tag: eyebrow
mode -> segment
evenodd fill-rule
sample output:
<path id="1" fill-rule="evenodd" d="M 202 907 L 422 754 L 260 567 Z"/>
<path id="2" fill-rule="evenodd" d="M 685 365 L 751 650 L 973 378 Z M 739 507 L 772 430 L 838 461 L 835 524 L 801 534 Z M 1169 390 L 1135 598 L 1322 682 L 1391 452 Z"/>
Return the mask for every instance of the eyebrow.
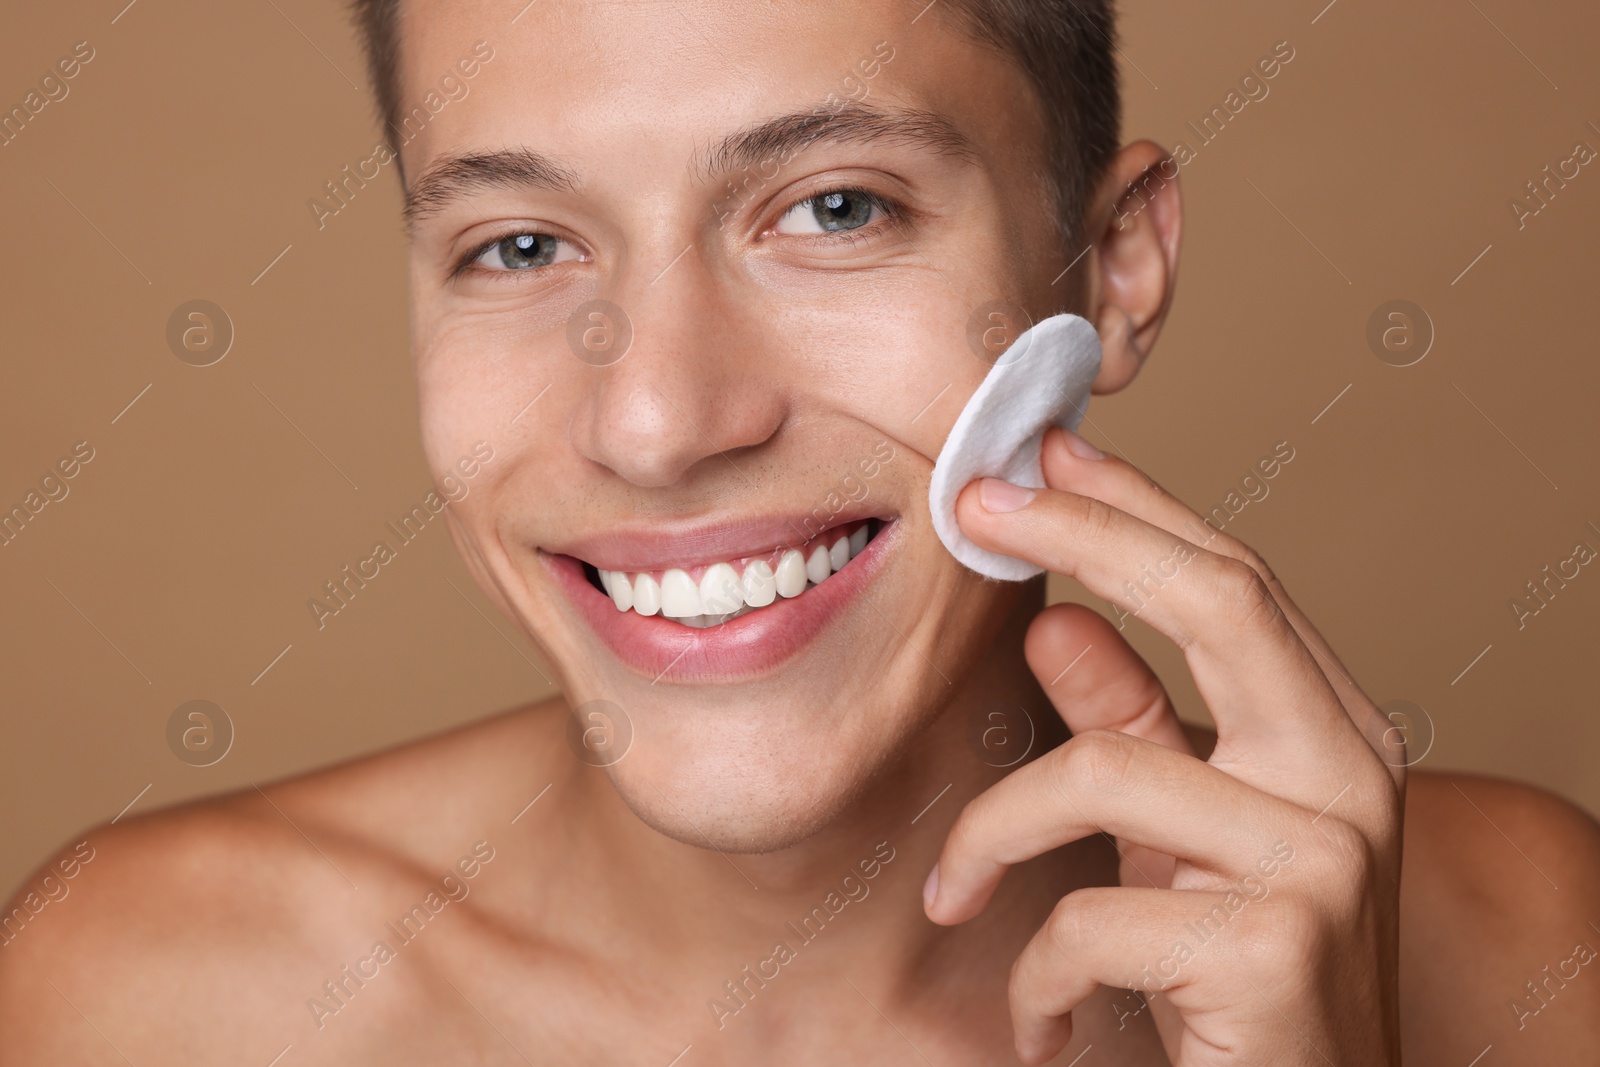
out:
<path id="1" fill-rule="evenodd" d="M 527 148 L 515 148 L 451 157 L 429 168 L 405 192 L 404 216 L 407 223 L 412 224 L 438 213 L 453 203 L 481 190 L 503 188 L 538 188 L 570 192 L 578 186 L 578 179 L 574 171 L 550 157 Z"/>
<path id="2" fill-rule="evenodd" d="M 715 145 L 696 152 L 690 163 L 691 174 L 703 181 L 775 162 L 784 163 L 792 156 L 816 143 L 877 143 L 911 147 L 973 163 L 980 158 L 976 144 L 951 121 L 936 112 L 911 108 L 887 108 L 852 102 L 831 110 L 820 108 L 777 116 L 725 137 Z M 572 193 L 579 185 L 577 172 L 554 158 L 527 148 L 514 148 L 450 157 L 427 169 L 405 193 L 404 217 L 409 225 L 425 219 L 473 193 L 488 189 L 545 189 Z"/>
<path id="3" fill-rule="evenodd" d="M 699 178 L 710 180 L 727 173 L 747 170 L 775 160 L 782 162 L 815 143 L 887 143 L 926 150 L 975 163 L 979 158 L 978 148 L 953 122 L 936 112 L 909 108 L 885 108 L 853 102 L 832 110 L 820 108 L 775 117 L 727 137 L 713 147 L 698 154 L 690 168 Z"/>

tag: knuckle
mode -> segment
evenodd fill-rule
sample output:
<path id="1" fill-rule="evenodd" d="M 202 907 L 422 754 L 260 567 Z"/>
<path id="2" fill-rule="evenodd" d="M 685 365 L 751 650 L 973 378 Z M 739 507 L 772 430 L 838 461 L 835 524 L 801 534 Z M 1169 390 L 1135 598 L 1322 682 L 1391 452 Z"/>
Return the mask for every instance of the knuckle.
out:
<path id="1" fill-rule="evenodd" d="M 1305 827 L 1294 857 L 1294 881 L 1273 892 L 1242 931 L 1239 953 L 1252 969 L 1289 984 L 1302 980 L 1315 968 L 1314 961 L 1325 957 L 1333 945 L 1348 940 L 1353 932 L 1370 926 L 1374 904 L 1373 888 L 1376 854 L 1363 832 L 1345 822 L 1325 816 Z"/>
<path id="2" fill-rule="evenodd" d="M 1296 928 L 1296 932 L 1308 938 L 1323 934 L 1338 936 L 1337 931 L 1350 932 L 1362 922 L 1363 914 L 1373 903 L 1374 892 L 1382 892 L 1377 852 L 1364 833 L 1347 823 L 1322 817 L 1315 825 L 1315 846 L 1306 849 L 1306 862 L 1301 872 L 1300 887 L 1315 901 L 1303 901 L 1300 907 L 1313 909 L 1317 921 Z"/>
<path id="3" fill-rule="evenodd" d="M 1352 763 L 1351 775 L 1363 805 L 1362 810 L 1371 813 L 1373 822 L 1380 826 L 1399 819 L 1404 806 L 1399 784 L 1393 771 L 1401 768 L 1391 768 L 1379 750 L 1386 743 L 1380 734 L 1375 747 L 1372 743 L 1363 744 L 1357 751 Z M 1373 711 L 1373 719 L 1388 725 L 1388 721 Z M 1389 744 L 1405 744 L 1403 734 Z"/>
<path id="4" fill-rule="evenodd" d="M 1225 612 L 1235 628 L 1246 633 L 1270 632 L 1281 624 L 1282 612 L 1266 581 L 1249 564 L 1236 560 L 1226 559 L 1219 566 L 1219 584 Z"/>
<path id="5" fill-rule="evenodd" d="M 1340 868 L 1359 859 L 1365 851 L 1365 838 L 1355 827 L 1339 818 L 1325 815 L 1315 820 L 1314 825 L 1320 842 L 1315 855 L 1331 866 Z"/>
<path id="6" fill-rule="evenodd" d="M 1244 563 L 1258 574 L 1270 585 L 1276 581 L 1275 575 L 1261 554 L 1251 546 L 1234 535 L 1197 520 L 1197 529 L 1204 530 L 1196 544 L 1214 553 Z"/>
<path id="7" fill-rule="evenodd" d="M 1338 938 L 1339 934 L 1332 918 L 1319 903 L 1317 894 L 1281 889 L 1275 891 L 1258 906 L 1252 905 L 1241 915 L 1231 952 L 1259 982 L 1266 980 L 1282 986 L 1315 970 L 1315 961 L 1323 956 L 1331 940 Z"/>
<path id="8" fill-rule="evenodd" d="M 1302 896 L 1286 894 L 1278 900 L 1266 922 L 1258 924 L 1246 942 L 1245 951 L 1254 964 L 1263 968 L 1278 967 L 1296 971 L 1298 963 L 1317 954 L 1328 922 L 1312 901 Z"/>
<path id="9" fill-rule="evenodd" d="M 1057 902 L 1045 925 L 1052 945 L 1063 952 L 1072 953 L 1076 947 L 1093 939 L 1094 933 L 1088 911 L 1076 894 L 1070 894 Z"/>
<path id="10" fill-rule="evenodd" d="M 1317 821 L 1316 827 L 1320 841 L 1314 863 L 1323 873 L 1322 884 L 1337 896 L 1343 886 L 1358 894 L 1368 882 L 1376 865 L 1374 850 L 1366 835 L 1354 826 L 1343 821 L 1324 818 Z"/>
<path id="11" fill-rule="evenodd" d="M 1102 795 L 1120 793 L 1126 788 L 1135 754 L 1136 744 L 1128 735 L 1113 730 L 1097 729 L 1077 734 L 1066 745 L 1066 758 L 1062 761 L 1060 785 Z"/>
<path id="12" fill-rule="evenodd" d="M 1086 534 L 1096 538 L 1109 537 L 1115 530 L 1118 511 L 1114 507 L 1095 497 L 1085 497 L 1081 520 Z"/>
<path id="13" fill-rule="evenodd" d="M 1268 588 L 1276 588 L 1281 585 L 1272 568 L 1257 550 L 1242 542 L 1236 542 L 1238 550 L 1238 558 L 1254 571 Z"/>

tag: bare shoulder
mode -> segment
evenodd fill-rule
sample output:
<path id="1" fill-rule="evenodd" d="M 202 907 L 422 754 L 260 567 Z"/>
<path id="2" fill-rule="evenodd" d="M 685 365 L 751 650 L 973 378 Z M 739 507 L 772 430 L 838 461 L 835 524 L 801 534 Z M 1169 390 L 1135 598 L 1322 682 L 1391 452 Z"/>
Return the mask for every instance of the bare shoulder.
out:
<path id="1" fill-rule="evenodd" d="M 1575 1063 L 1600 1041 L 1600 900 L 1600 824 L 1574 804 L 1533 786 L 1475 775 L 1413 771 L 1407 785 L 1401 906 L 1401 967 L 1402 1014 L 1407 1064 L 1467 1064 L 1493 1046 L 1497 1062 Z"/>
<path id="2" fill-rule="evenodd" d="M 324 770 L 92 829 L 72 840 L 25 881 L 4 910 L 0 936 L 0 1062 L 268 1062 L 316 1020 L 315 997 L 371 952 L 376 932 L 416 910 L 418 924 L 467 896 L 517 807 L 532 799 L 531 783 L 548 783 L 559 773 L 561 704 L 552 700 Z M 407 981 L 402 975 L 368 998 L 404 1001 Z"/>

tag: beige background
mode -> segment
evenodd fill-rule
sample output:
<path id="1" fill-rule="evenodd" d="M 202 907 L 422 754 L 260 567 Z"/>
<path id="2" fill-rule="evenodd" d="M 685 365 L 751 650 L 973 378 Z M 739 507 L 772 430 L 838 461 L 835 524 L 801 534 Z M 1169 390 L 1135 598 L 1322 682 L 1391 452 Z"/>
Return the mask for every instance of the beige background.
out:
<path id="1" fill-rule="evenodd" d="M 0 308 L 5 350 L 0 406 L 0 504 L 9 510 L 76 441 L 89 439 L 97 456 L 0 556 L 4 701 L 0 708 L 0 889 L 10 888 L 57 842 L 136 803 L 139 811 L 313 767 L 457 724 L 546 692 L 528 647 L 476 592 L 436 524 L 319 634 L 304 602 L 426 493 L 406 344 L 402 240 L 392 173 L 370 185 L 319 233 L 305 202 L 376 141 L 354 39 L 339 8 L 313 0 L 213 4 L 194 0 L 100 0 L 76 5 L 11 5 L 0 19 L 0 102 L 7 110 L 82 39 L 97 55 L 0 157 L 6 252 Z M 1589 165 L 1520 231 L 1507 201 L 1581 140 L 1600 149 L 1600 73 L 1591 59 L 1600 10 L 1569 0 L 1526 8 L 1501 0 L 1161 3 L 1127 3 L 1123 45 L 1128 135 L 1198 144 L 1189 131 L 1277 41 L 1288 40 L 1297 56 L 1183 171 L 1188 218 L 1184 274 L 1169 330 L 1146 377 L 1124 395 L 1095 403 L 1089 436 L 1116 447 L 1197 508 L 1216 505 L 1276 442 L 1290 441 L 1297 456 L 1230 527 L 1266 554 L 1375 700 L 1410 699 L 1428 711 L 1438 735 L 1423 763 L 1523 777 L 1600 809 L 1596 675 L 1600 567 L 1587 568 L 1520 632 L 1507 601 L 1600 523 L 1594 296 L 1600 167 Z M 188 767 L 168 751 L 164 727 L 174 707 L 197 697 L 221 704 L 238 730 L 231 752 L 211 768 Z M 1395 297 L 1423 305 L 1438 333 L 1428 357 L 1405 369 L 1380 363 L 1365 341 L 1368 315 Z M 238 335 L 226 359 L 203 369 L 178 361 L 164 339 L 169 314 L 194 297 L 222 305 Z M 1172 652 L 1137 623 L 1131 627 L 1192 717 L 1204 717 Z"/>

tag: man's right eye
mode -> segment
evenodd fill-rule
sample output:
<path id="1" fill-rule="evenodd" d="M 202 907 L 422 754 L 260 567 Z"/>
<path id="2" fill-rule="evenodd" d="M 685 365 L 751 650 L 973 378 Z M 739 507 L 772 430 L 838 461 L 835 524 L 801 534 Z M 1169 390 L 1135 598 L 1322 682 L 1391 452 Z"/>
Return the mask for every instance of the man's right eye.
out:
<path id="1" fill-rule="evenodd" d="M 506 236 L 485 248 L 476 258 L 474 265 L 485 269 L 519 271 L 581 258 L 570 243 L 549 234 L 539 233 L 520 233 Z"/>

